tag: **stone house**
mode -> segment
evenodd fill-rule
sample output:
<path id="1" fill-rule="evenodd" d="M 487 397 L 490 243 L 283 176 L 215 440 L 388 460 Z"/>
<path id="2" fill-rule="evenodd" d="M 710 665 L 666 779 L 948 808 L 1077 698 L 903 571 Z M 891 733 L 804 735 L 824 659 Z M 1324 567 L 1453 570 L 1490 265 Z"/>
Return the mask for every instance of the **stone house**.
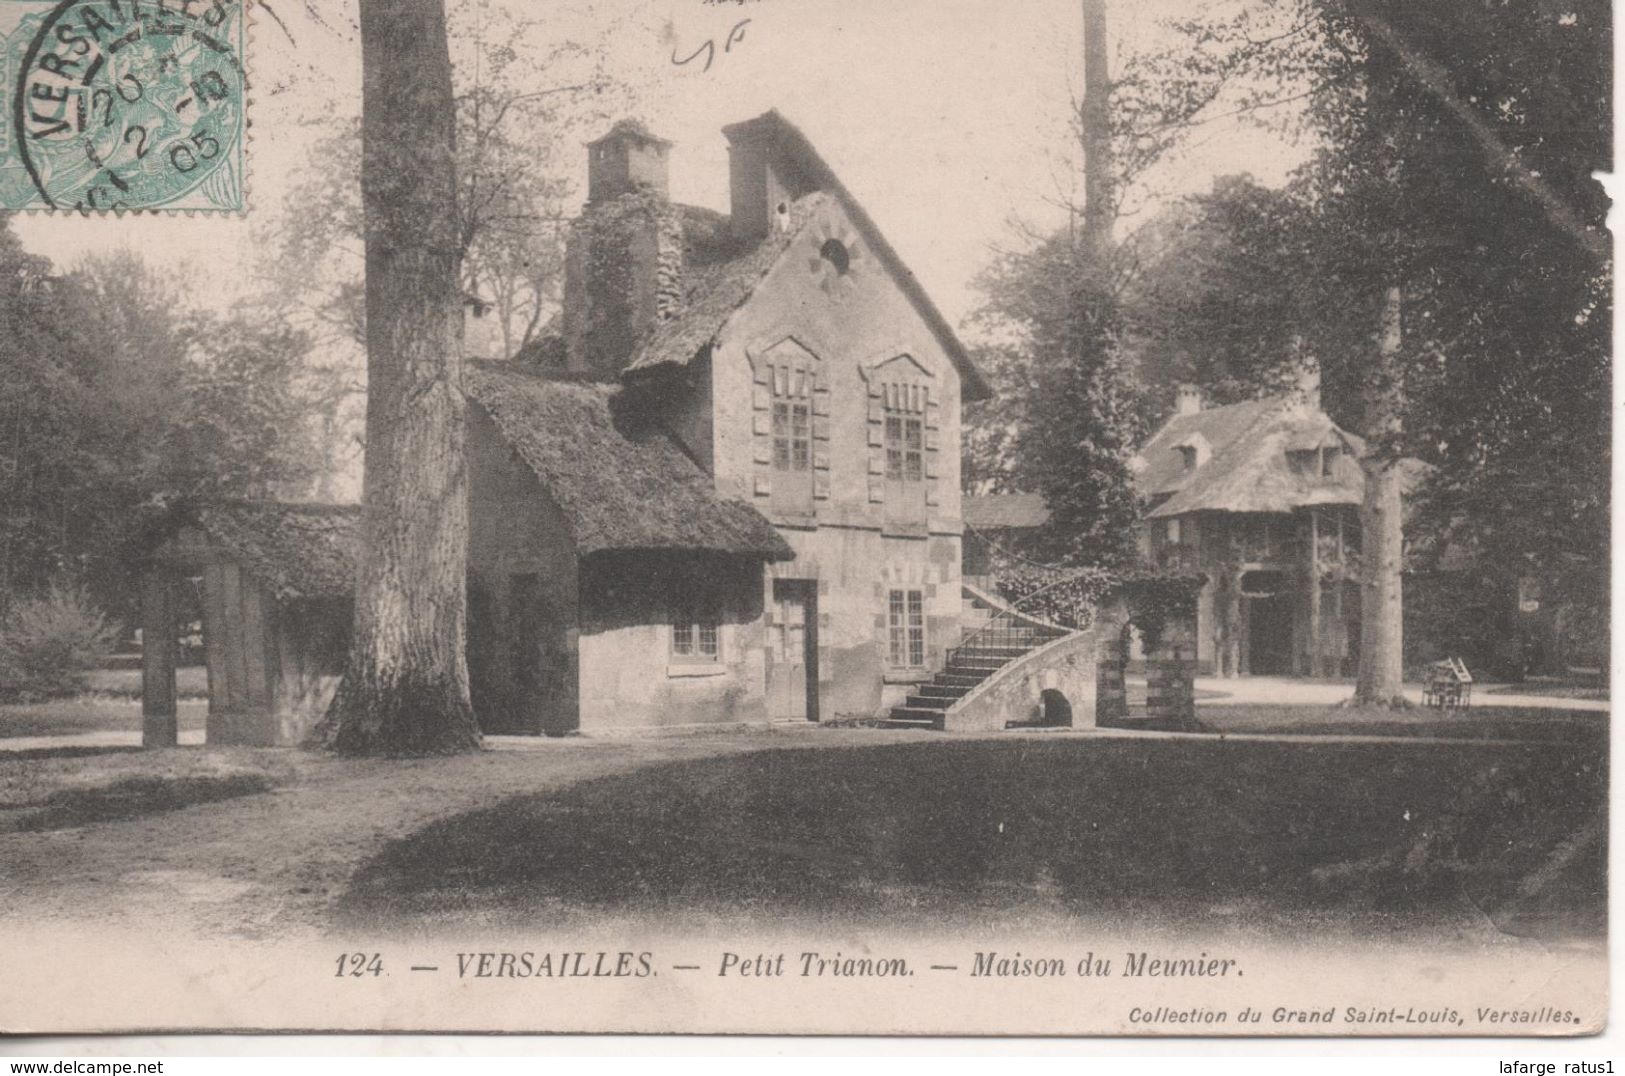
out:
<path id="1" fill-rule="evenodd" d="M 797 128 L 773 112 L 728 127 L 732 211 L 727 215 L 670 201 L 667 169 L 671 145 L 625 120 L 589 146 L 589 198 L 569 237 L 563 311 L 555 333 L 508 361 L 471 361 L 468 375 L 471 518 L 469 658 L 477 708 L 492 731 L 540 732 L 870 714 L 927 678 L 961 634 L 960 409 L 988 390 L 945 320 L 860 205 Z"/>
<path id="2" fill-rule="evenodd" d="M 1206 575 L 1208 581 L 1198 596 L 1196 659 L 1201 672 L 1220 675 L 1282 675 L 1339 677 L 1352 675 L 1359 652 L 1359 591 L 1353 563 L 1360 541 L 1359 509 L 1365 484 L 1359 461 L 1364 442 L 1338 427 L 1321 408 L 1316 380 L 1310 375 L 1294 393 L 1218 407 L 1205 407 L 1199 390 L 1189 385 L 1180 390 L 1176 410 L 1130 462 L 1146 511 L 1141 550 L 1157 569 Z"/>
<path id="3" fill-rule="evenodd" d="M 726 215 L 668 199 L 668 143 L 625 120 L 588 146 L 589 198 L 568 239 L 563 310 L 554 330 L 509 360 L 471 358 L 465 367 L 470 508 L 468 654 L 472 699 L 486 731 L 531 734 L 878 713 L 929 679 L 961 637 L 960 406 L 989 392 L 952 330 L 875 224 L 799 130 L 774 112 L 723 129 L 730 146 L 731 212 Z M 346 617 L 357 531 L 355 510 L 266 505 L 231 513 L 177 514 L 146 548 L 152 638 L 173 637 L 177 588 L 201 583 L 220 598 L 205 631 L 210 660 L 212 742 L 297 743 L 329 699 L 347 642 Z M 291 626 L 282 650 L 304 654 L 293 609 L 316 597 L 342 638 L 312 633 L 337 660 L 313 670 L 299 702 L 277 685 L 266 634 Z M 147 708 L 156 724 L 173 723 L 173 654 L 153 645 Z M 481 322 L 485 304 L 469 296 L 466 341 L 476 355 L 493 336 Z M 320 595 L 277 583 L 307 574 L 314 557 Z M 248 649 L 255 694 L 233 692 Z"/>

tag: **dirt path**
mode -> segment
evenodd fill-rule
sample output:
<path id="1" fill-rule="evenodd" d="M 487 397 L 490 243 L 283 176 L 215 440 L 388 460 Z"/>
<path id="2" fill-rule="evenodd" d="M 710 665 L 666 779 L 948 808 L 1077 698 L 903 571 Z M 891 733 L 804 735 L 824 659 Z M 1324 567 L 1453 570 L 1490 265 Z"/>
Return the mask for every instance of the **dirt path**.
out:
<path id="1" fill-rule="evenodd" d="M 756 731 L 651 739 L 541 741 L 522 749 L 498 749 L 463 758 L 415 761 L 340 760 L 298 751 L 217 750 L 227 763 L 275 772 L 280 784 L 271 792 L 122 821 L 41 832 L 0 834 L 0 899 L 15 922 L 94 921 L 112 928 L 160 926 L 195 933 L 256 938 L 306 938 L 323 932 L 329 904 L 343 892 L 354 869 L 387 843 L 436 819 L 490 805 L 517 794 L 543 792 L 653 764 L 788 747 L 879 742 L 874 732 Z M 147 757 L 160 769 L 166 752 Z"/>

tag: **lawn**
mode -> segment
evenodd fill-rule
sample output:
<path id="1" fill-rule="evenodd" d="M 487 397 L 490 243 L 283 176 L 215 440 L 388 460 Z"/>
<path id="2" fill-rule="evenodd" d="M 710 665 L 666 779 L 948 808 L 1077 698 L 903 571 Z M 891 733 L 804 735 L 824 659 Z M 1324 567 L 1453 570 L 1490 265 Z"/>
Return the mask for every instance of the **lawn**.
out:
<path id="1" fill-rule="evenodd" d="M 1213 704 L 1199 707 L 1197 717 L 1205 730 L 1214 732 L 1260 734 L 1385 736 L 1405 738 L 1426 737 L 1483 740 L 1514 740 L 1580 745 L 1604 751 L 1610 715 L 1605 712 L 1521 708 L 1480 705 L 1449 713 L 1420 706 L 1402 711 L 1315 706 L 1231 705 Z"/>
<path id="2" fill-rule="evenodd" d="M 29 704 L 0 706 L 0 740 L 28 737 L 61 736 L 114 731 L 139 731 L 142 727 L 141 704 L 141 671 L 137 669 L 101 669 L 89 673 L 89 690 L 82 696 Z M 207 711 L 207 673 L 202 666 L 177 669 L 178 714 L 180 729 L 185 730 L 203 729 Z"/>
<path id="3" fill-rule="evenodd" d="M 294 777 L 293 759 L 270 752 L 245 753 L 212 751 L 143 752 L 135 749 L 69 750 L 27 752 L 0 765 L 0 833 L 49 831 L 127 820 L 269 791 Z"/>
<path id="4" fill-rule="evenodd" d="M 335 908 L 339 924 L 360 929 L 476 922 L 508 926 L 581 921 L 604 915 L 719 922 L 744 917 L 999 924 L 1045 917 L 1194 926 L 1217 917 L 1255 929 L 1293 933 L 1356 921 L 1380 928 L 1482 932 L 1485 928 L 1550 936 L 1601 935 L 1604 912 L 1605 753 L 1567 747 L 1407 744 L 1284 744 L 1231 740 L 1112 740 L 1034 736 L 859 746 L 844 732 L 845 750 L 792 749 L 659 765 L 446 817 L 396 841 L 360 866 Z"/>
<path id="5" fill-rule="evenodd" d="M 1287 935 L 1350 929 L 1600 938 L 1603 921 L 1606 753 L 1591 735 L 1569 744 L 1287 743 L 1205 737 L 1126 740 L 1055 732 L 967 737 L 801 727 L 650 739 L 564 739 L 456 758 L 411 761 L 345 760 L 303 751 L 187 748 L 163 751 L 0 753 L 0 870 L 9 914 L 262 937 L 638 922 L 729 926 L 740 921 L 910 922 L 953 929 L 1036 923 L 1261 931 Z"/>
<path id="6" fill-rule="evenodd" d="M 141 704 L 138 698 L 91 694 L 79 697 L 32 704 L 0 706 L 0 740 L 26 737 L 61 736 L 121 730 L 138 731 L 142 728 Z M 183 730 L 204 728 L 207 711 L 207 700 L 182 698 L 178 704 L 179 727 Z"/>
<path id="7" fill-rule="evenodd" d="M 89 689 L 92 694 L 120 696 L 139 700 L 142 690 L 142 670 L 138 668 L 115 668 L 94 670 L 89 675 Z M 176 671 L 177 693 L 181 699 L 202 699 L 207 697 L 207 669 L 203 666 L 180 666 Z"/>

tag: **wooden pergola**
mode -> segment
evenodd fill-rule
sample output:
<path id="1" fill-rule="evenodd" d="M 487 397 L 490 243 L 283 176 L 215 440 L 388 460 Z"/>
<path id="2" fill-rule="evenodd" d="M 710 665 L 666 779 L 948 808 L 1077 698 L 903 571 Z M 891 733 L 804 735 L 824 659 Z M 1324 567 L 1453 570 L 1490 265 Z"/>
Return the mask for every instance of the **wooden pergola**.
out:
<path id="1" fill-rule="evenodd" d="M 341 506 L 239 503 L 179 509 L 142 559 L 143 746 L 166 747 L 178 744 L 177 665 L 183 587 L 200 584 L 209 705 L 205 741 L 212 745 L 272 746 L 297 744 L 323 712 L 341 673 L 348 641 L 357 513 Z"/>

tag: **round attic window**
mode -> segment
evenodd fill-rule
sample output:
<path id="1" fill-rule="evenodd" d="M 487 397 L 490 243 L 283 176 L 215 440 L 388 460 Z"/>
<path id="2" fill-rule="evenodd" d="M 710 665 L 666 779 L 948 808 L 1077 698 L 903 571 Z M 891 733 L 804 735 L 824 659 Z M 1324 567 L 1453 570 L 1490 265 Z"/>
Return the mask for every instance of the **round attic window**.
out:
<path id="1" fill-rule="evenodd" d="M 845 244 L 838 239 L 830 238 L 824 242 L 820 250 L 821 257 L 832 265 L 838 274 L 844 275 L 849 271 L 851 264 L 851 255 Z"/>

